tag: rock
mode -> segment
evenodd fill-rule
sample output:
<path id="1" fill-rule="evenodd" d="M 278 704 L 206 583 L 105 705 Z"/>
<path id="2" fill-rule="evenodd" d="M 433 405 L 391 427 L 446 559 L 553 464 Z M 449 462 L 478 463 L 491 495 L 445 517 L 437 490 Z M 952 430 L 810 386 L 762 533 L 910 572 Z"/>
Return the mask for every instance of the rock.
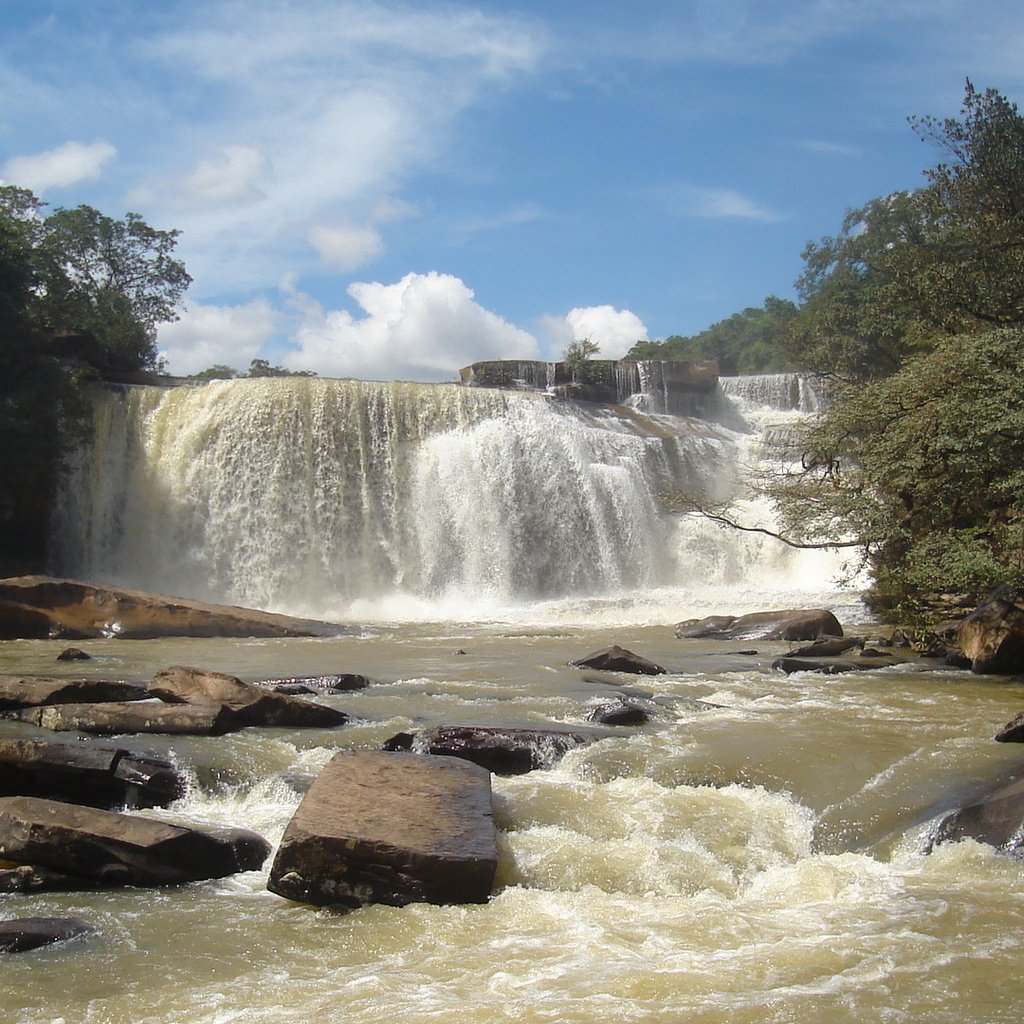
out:
<path id="1" fill-rule="evenodd" d="M 891 659 L 895 656 L 891 652 L 882 650 L 875 648 L 865 648 L 860 650 L 857 656 L 863 659 Z"/>
<path id="2" fill-rule="evenodd" d="M 267 685 L 273 692 L 285 694 L 291 696 L 315 695 L 316 691 L 305 685 L 300 683 L 278 683 L 274 685 L 270 685 L 261 682 L 259 685 Z"/>
<path id="3" fill-rule="evenodd" d="M 826 609 L 808 609 L 759 612 L 736 617 L 728 616 L 712 616 L 702 619 L 685 620 L 677 625 L 675 635 L 679 638 L 698 638 L 784 640 L 815 640 L 821 636 L 843 637 L 843 630 L 835 616 Z"/>
<path id="4" fill-rule="evenodd" d="M 124 735 L 144 733 L 179 735 L 221 735 L 243 729 L 252 723 L 229 704 L 175 705 L 154 701 L 142 701 L 129 703 L 75 704 L 33 708 L 8 713 L 6 717 L 13 718 L 53 731 L 78 731 L 93 735 Z"/>
<path id="5" fill-rule="evenodd" d="M 830 675 L 834 675 L 852 671 L 867 670 L 869 666 L 852 663 L 834 662 L 810 659 L 803 659 L 787 657 L 781 657 L 772 662 L 771 669 L 788 674 L 799 672 L 807 672 Z"/>
<path id="6" fill-rule="evenodd" d="M 78 648 L 72 647 L 68 647 L 59 654 L 56 660 L 61 661 L 86 660 L 92 660 L 92 656 Z"/>
<path id="7" fill-rule="evenodd" d="M 0 858 L 19 864 L 39 866 L 109 884 L 149 886 L 174 884 L 219 877 L 260 868 L 271 850 L 269 844 L 255 833 L 241 829 L 202 830 L 115 812 L 32 797 L 1 797 L 0 802 Z"/>
<path id="8" fill-rule="evenodd" d="M 136 754 L 120 749 L 34 740 L 16 740 L 0 738 L 0 795 L 31 795 L 108 808 L 166 806 L 183 795 L 186 787 L 184 780 L 170 761 Z"/>
<path id="9" fill-rule="evenodd" d="M 332 674 L 278 678 L 257 681 L 255 685 L 283 693 L 308 693 L 325 692 L 329 693 L 348 692 L 365 688 L 370 685 L 370 681 L 366 676 L 353 673 L 338 673 Z"/>
<path id="10" fill-rule="evenodd" d="M 383 751 L 413 751 L 419 753 L 454 757 L 469 760 L 499 775 L 523 774 L 532 770 L 552 767 L 569 749 L 592 741 L 594 736 L 567 730 L 478 726 L 444 725 L 417 734 L 401 733 L 384 742 Z"/>
<path id="11" fill-rule="evenodd" d="M 629 726 L 645 724 L 649 721 L 651 716 L 645 708 L 633 701 L 621 697 L 616 700 L 606 702 L 591 708 L 587 715 L 587 721 L 606 725 Z"/>
<path id="12" fill-rule="evenodd" d="M 1024 780 L 1019 780 L 1008 785 L 1001 786 L 969 805 L 955 811 L 942 819 L 935 830 L 931 845 L 968 838 L 991 845 L 1006 852 L 1013 852 L 1024 849 Z"/>
<path id="13" fill-rule="evenodd" d="M 12 868 L 0 868 L 0 893 L 19 893 L 24 894 L 50 892 L 82 891 L 100 887 L 100 883 L 31 865 L 22 865 Z"/>
<path id="14" fill-rule="evenodd" d="M 999 731 L 994 737 L 995 741 L 1006 743 L 1013 743 L 1024 742 L 1024 712 L 1018 714 Z"/>
<path id="15" fill-rule="evenodd" d="M 636 674 L 652 675 L 665 674 L 666 670 L 653 662 L 617 645 L 613 645 L 578 659 L 569 662 L 570 667 L 587 668 Z"/>
<path id="16" fill-rule="evenodd" d="M 487 902 L 494 880 L 497 858 L 489 773 L 477 766 L 452 758 L 396 753 L 362 751 L 339 753 L 328 763 L 303 799 L 284 834 L 269 876 L 268 889 L 286 898 L 322 906 L 355 907 L 372 902 L 400 906 L 413 902 L 440 904 Z"/>
<path id="17" fill-rule="evenodd" d="M 1000 588 L 985 602 L 967 616 L 960 624 L 957 636 L 957 644 L 964 656 L 971 660 L 971 671 L 980 674 L 1024 674 L 1024 608 L 1018 595 L 1009 588 Z"/>
<path id="18" fill-rule="evenodd" d="M 48 677 L 33 677 L 13 675 L 0 675 L 0 711 L 48 705 L 79 703 L 120 702 L 145 699 L 149 696 L 145 688 L 127 682 L 80 679 L 64 679 Z"/>
<path id="19" fill-rule="evenodd" d="M 810 657 L 814 658 L 838 656 L 856 647 L 863 648 L 864 639 L 856 637 L 836 637 L 817 641 L 811 644 L 787 652 L 785 657 L 789 658 Z"/>
<path id="20" fill-rule="evenodd" d="M 0 639 L 62 637 L 73 639 L 114 636 L 124 639 L 148 639 L 171 636 L 223 637 L 284 637 L 337 635 L 345 630 L 338 625 L 231 606 L 217 605 L 144 592 L 46 576 L 24 576 L 0 580 Z"/>
<path id="21" fill-rule="evenodd" d="M 0 922 L 0 952 L 7 953 L 21 952 L 95 933 L 96 928 L 76 917 L 57 918 L 53 917 L 11 919 Z"/>
<path id="22" fill-rule="evenodd" d="M 972 665 L 972 661 L 958 649 L 954 647 L 948 647 L 944 659 L 944 664 L 951 667 L 961 669 L 970 669 Z"/>
<path id="23" fill-rule="evenodd" d="M 163 701 L 201 706 L 212 704 L 227 705 L 244 725 L 333 728 L 344 724 L 349 718 L 342 712 L 324 705 L 271 691 L 226 674 L 188 667 L 176 666 L 158 672 L 149 685 L 149 693 Z"/>

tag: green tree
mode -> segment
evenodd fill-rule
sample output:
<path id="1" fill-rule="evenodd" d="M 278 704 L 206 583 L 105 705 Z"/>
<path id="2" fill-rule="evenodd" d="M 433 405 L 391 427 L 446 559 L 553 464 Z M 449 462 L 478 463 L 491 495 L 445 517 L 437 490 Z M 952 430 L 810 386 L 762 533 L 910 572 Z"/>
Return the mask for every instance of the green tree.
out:
<path id="1" fill-rule="evenodd" d="M 307 370 L 293 371 L 283 367 L 269 364 L 269 360 L 257 358 L 252 360 L 246 376 L 251 378 L 282 377 L 316 377 L 316 372 Z"/>

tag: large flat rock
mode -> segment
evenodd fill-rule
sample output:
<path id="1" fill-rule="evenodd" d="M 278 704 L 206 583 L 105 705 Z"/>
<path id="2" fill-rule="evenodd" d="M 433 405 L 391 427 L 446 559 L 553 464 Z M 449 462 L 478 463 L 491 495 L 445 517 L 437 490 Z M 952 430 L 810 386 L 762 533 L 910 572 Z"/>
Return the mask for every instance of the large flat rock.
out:
<path id="1" fill-rule="evenodd" d="M 0 676 L 0 711 L 48 705 L 75 703 L 120 702 L 147 698 L 148 694 L 145 688 L 127 682 L 99 680 L 23 676 L 6 674 Z"/>
<path id="2" fill-rule="evenodd" d="M 782 640 L 793 641 L 815 640 L 822 636 L 843 637 L 843 628 L 833 614 L 826 609 L 792 609 L 751 613 L 739 616 L 719 615 L 698 619 L 686 620 L 677 624 L 675 634 L 678 638 L 691 639 L 697 638 Z"/>
<path id="3" fill-rule="evenodd" d="M 338 625 L 238 607 L 212 604 L 129 589 L 45 576 L 24 576 L 0 580 L 0 639 L 60 637 L 71 639 L 114 637 L 125 639 L 149 639 L 172 636 L 209 637 L 293 637 L 334 635 L 345 631 Z"/>
<path id="4" fill-rule="evenodd" d="M 269 844 L 255 833 L 240 829 L 197 829 L 115 812 L 32 797 L 0 797 L 0 858 L 16 864 L 36 865 L 110 885 L 124 884 L 146 886 L 175 884 L 230 875 L 240 871 L 259 869 L 269 853 Z"/>
<path id="5" fill-rule="evenodd" d="M 489 773 L 481 767 L 456 758 L 400 753 L 363 751 L 339 753 L 328 763 L 307 793 L 286 830 L 270 873 L 268 889 L 286 898 L 315 905 L 349 907 L 377 903 L 399 906 L 414 902 L 447 904 L 487 902 L 498 863 Z"/>
<path id="6" fill-rule="evenodd" d="M 0 738 L 0 795 L 20 795 L 39 796 L 107 808 L 165 806 L 182 796 L 185 790 L 185 781 L 170 761 L 134 753 L 124 749 L 73 743 Z"/>
<path id="7" fill-rule="evenodd" d="M 209 703 L 199 705 L 171 704 L 154 701 L 90 704 L 69 704 L 32 708 L 6 713 L 8 717 L 56 732 L 76 731 L 92 735 L 106 736 L 150 733 L 176 735 L 224 735 L 247 727 L 252 723 L 229 705 Z"/>
<path id="8" fill-rule="evenodd" d="M 974 802 L 951 813 L 940 821 L 935 831 L 933 840 L 934 844 L 968 838 L 972 838 L 1007 852 L 1019 853 L 1024 847 L 1024 779 L 1001 786 L 982 796 Z"/>

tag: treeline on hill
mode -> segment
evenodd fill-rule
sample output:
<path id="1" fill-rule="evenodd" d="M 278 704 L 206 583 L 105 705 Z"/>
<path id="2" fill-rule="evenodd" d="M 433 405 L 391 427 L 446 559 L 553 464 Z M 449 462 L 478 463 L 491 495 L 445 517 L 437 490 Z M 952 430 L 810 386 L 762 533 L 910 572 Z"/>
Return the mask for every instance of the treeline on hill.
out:
<path id="1" fill-rule="evenodd" d="M 1024 586 L 1024 121 L 1013 103 L 993 89 L 979 93 L 968 81 L 960 119 L 910 118 L 911 127 L 942 154 L 920 189 L 882 197 L 848 213 L 838 234 L 805 247 L 797 310 L 770 298 L 762 310 L 748 309 L 693 338 L 637 346 L 648 358 L 669 351 L 693 358 L 719 358 L 727 371 L 790 367 L 815 371 L 832 379 L 836 396 L 821 417 L 796 438 L 790 457 L 797 467 L 763 482 L 781 513 L 781 534 L 791 541 L 815 547 L 837 542 L 858 550 L 871 575 L 869 604 L 888 619 L 914 620 L 944 607 L 975 603 L 998 585 Z M 750 336 L 765 344 L 754 361 L 733 349 L 733 339 Z M 697 498 L 694 508 L 734 524 L 730 509 L 705 506 Z"/>
<path id="2" fill-rule="evenodd" d="M 67 449 L 76 442 L 85 421 L 86 403 L 82 383 L 98 376 L 115 377 L 157 368 L 156 327 L 176 317 L 176 310 L 190 279 L 182 263 L 173 257 L 178 232 L 155 230 L 133 212 L 118 221 L 87 206 L 45 212 L 45 205 L 27 189 L 0 185 L 0 575 L 36 570 L 42 565 L 55 474 Z"/>

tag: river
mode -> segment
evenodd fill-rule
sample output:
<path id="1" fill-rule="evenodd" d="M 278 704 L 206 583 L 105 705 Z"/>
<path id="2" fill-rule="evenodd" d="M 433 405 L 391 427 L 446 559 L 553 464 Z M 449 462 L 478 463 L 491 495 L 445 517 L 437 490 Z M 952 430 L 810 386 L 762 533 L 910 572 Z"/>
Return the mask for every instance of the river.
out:
<path id="1" fill-rule="evenodd" d="M 210 571 L 217 553 L 198 512 L 192 541 L 175 562 L 159 539 L 142 546 L 143 523 L 103 524 L 107 498 L 94 486 L 79 550 L 116 568 L 109 576 L 144 585 L 199 580 L 220 599 L 264 593 L 273 608 L 322 614 L 343 608 L 354 631 L 341 637 L 281 640 L 82 641 L 92 662 L 56 663 L 57 640 L 0 643 L 0 670 L 143 680 L 170 664 L 192 664 L 250 679 L 335 672 L 361 672 L 375 681 L 365 690 L 323 699 L 354 716 L 341 730 L 248 730 L 222 738 L 123 738 L 132 748 L 170 755 L 189 771 L 193 786 L 183 800 L 151 817 L 247 826 L 276 844 L 309 782 L 337 749 L 371 749 L 396 732 L 438 723 L 582 725 L 589 707 L 621 692 L 650 697 L 656 714 L 647 726 L 608 728 L 546 770 L 494 781 L 499 844 L 499 879 L 486 906 L 371 906 L 343 915 L 293 904 L 266 891 L 266 870 L 177 888 L 0 897 L 3 916 L 78 915 L 100 926 L 101 936 L 3 960 L 0 1014 L 24 1024 L 284 1024 L 288 1022 L 608 1022 L 978 1022 L 1019 1020 L 1024 863 L 969 840 L 924 852 L 935 817 L 988 783 L 1020 772 L 1020 754 L 990 738 L 1024 703 L 1021 682 L 979 677 L 927 662 L 831 677 L 773 673 L 769 664 L 788 644 L 676 640 L 670 623 L 687 615 L 799 604 L 832 606 L 850 632 L 872 628 L 853 588 L 835 586 L 816 564 L 699 526 L 685 537 L 658 520 L 660 550 L 629 543 L 636 519 L 605 517 L 607 545 L 561 594 L 549 574 L 581 559 L 543 544 L 517 562 L 509 524 L 487 519 L 497 553 L 485 564 L 465 565 L 456 545 L 447 574 L 439 557 L 403 581 L 366 541 L 370 521 L 390 500 L 379 486 L 372 516 L 341 502 L 358 537 L 334 565 L 373 574 L 362 590 L 332 576 L 300 595 L 300 573 L 251 546 L 237 520 L 232 548 L 265 560 L 220 577 Z M 209 513 L 230 483 L 236 495 L 253 489 L 242 470 L 212 488 L 208 464 L 183 491 L 176 479 L 220 442 L 192 409 L 175 433 L 179 463 L 147 457 L 150 493 L 139 495 L 143 461 L 104 442 L 104 458 L 122 459 L 121 477 L 98 473 L 112 499 L 126 476 L 151 516 L 150 538 L 169 526 L 155 494 L 188 517 L 187 496 Z M 633 434 L 616 423 L 596 477 L 609 511 L 620 486 L 637 487 L 636 453 L 658 430 Z M 613 642 L 666 666 L 667 675 L 635 678 L 569 668 L 567 662 Z M 390 538 L 427 550 L 429 501 Z M 303 532 L 322 529 L 315 517 L 272 541 L 309 564 Z M 172 403 L 198 400 L 142 394 L 149 436 Z M 713 452 L 726 443 L 749 452 L 749 442 L 715 425 L 700 443 Z M 422 470 L 402 441 L 389 454 L 397 476 Z M 458 430 L 485 429 L 490 447 L 512 442 L 475 412 Z M 433 475 L 434 499 L 448 502 L 457 482 Z M 576 510 L 573 528 L 597 536 L 594 517 Z M 3 735 L 44 735 L 22 724 L 2 723 Z M 459 477 L 464 487 L 473 453 L 463 443 Z M 206 449 L 189 447 L 191 429 L 206 430 Z M 548 515 L 562 493 L 555 488 L 538 507 Z M 524 477 L 505 463 L 512 493 Z M 450 459 L 461 437 L 445 436 Z"/>

